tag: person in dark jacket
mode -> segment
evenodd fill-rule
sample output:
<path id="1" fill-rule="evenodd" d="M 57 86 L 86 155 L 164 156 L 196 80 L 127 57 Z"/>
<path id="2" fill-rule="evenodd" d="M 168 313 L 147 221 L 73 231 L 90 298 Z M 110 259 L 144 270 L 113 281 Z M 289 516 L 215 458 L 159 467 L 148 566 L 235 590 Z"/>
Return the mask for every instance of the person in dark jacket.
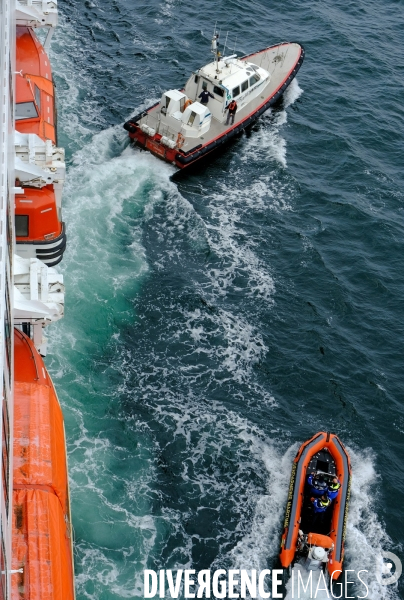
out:
<path id="1" fill-rule="evenodd" d="M 214 97 L 207 89 L 203 89 L 200 95 L 199 94 L 199 98 L 201 98 L 201 104 L 206 105 L 208 104 L 209 98 L 214 98 Z"/>
<path id="2" fill-rule="evenodd" d="M 232 123 L 230 124 L 234 124 L 235 115 L 237 110 L 237 104 L 235 100 L 233 99 L 228 105 L 226 110 L 228 111 L 226 125 L 229 125 L 230 119 L 231 117 L 232 119 Z"/>
<path id="3" fill-rule="evenodd" d="M 316 475 L 316 473 L 311 473 L 308 477 L 308 484 L 310 488 L 310 494 L 316 497 L 320 497 L 327 492 L 327 485 L 323 478 Z"/>
<path id="4" fill-rule="evenodd" d="M 312 528 L 317 522 L 319 526 L 322 524 L 325 512 L 330 505 L 332 501 L 328 498 L 327 494 L 323 494 L 320 498 L 311 498 L 314 513 L 312 521 Z"/>
<path id="5" fill-rule="evenodd" d="M 337 477 L 334 477 L 331 483 L 329 483 L 328 488 L 327 494 L 330 499 L 330 500 L 334 500 L 337 496 L 339 492 L 341 485 Z"/>

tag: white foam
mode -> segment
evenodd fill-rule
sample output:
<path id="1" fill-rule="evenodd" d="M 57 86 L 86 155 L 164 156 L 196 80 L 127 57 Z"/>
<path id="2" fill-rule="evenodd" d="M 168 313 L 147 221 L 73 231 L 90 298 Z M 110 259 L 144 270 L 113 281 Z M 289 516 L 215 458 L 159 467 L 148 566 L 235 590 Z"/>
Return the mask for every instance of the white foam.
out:
<path id="1" fill-rule="evenodd" d="M 300 86 L 296 77 L 291 83 L 284 94 L 283 99 L 285 108 L 286 108 L 293 104 L 302 94 L 304 90 Z"/>
<path id="2" fill-rule="evenodd" d="M 208 245 L 218 259 L 210 269 L 209 274 L 210 280 L 214 293 L 223 296 L 234 290 L 237 285 L 236 281 L 240 279 L 245 281 L 243 294 L 254 298 L 260 297 L 267 302 L 271 301 L 275 290 L 273 278 L 266 264 L 258 258 L 254 248 L 256 243 L 253 237 L 247 234 L 244 223 L 250 209 L 264 211 L 278 201 L 274 196 L 269 177 L 264 175 L 254 182 L 246 185 L 237 171 L 229 182 L 218 183 L 219 192 L 212 194 L 209 199 L 210 219 L 206 224 Z"/>
<path id="3" fill-rule="evenodd" d="M 295 78 L 286 91 L 283 98 L 283 110 L 274 111 L 270 109 L 264 113 L 264 118 L 259 121 L 260 127 L 258 131 L 254 131 L 246 143 L 242 151 L 242 161 L 248 162 L 257 158 L 268 161 L 274 160 L 280 164 L 283 168 L 287 168 L 286 153 L 286 142 L 281 133 L 281 128 L 287 121 L 287 113 L 286 109 L 296 101 L 303 92 Z"/>
<path id="4" fill-rule="evenodd" d="M 220 361 L 216 373 L 221 376 L 222 382 L 231 379 L 241 382 L 249 380 L 253 366 L 258 363 L 267 350 L 261 334 L 239 314 L 234 315 L 229 311 L 222 309 L 216 309 L 212 311 L 204 311 L 197 309 L 190 311 L 183 309 L 184 323 L 177 334 L 178 338 L 185 329 L 192 340 L 190 347 L 185 346 L 184 350 L 185 356 L 192 354 L 197 359 L 198 355 L 211 356 L 214 361 Z M 212 342 L 222 337 L 220 345 Z"/>
<path id="5" fill-rule="evenodd" d="M 368 575 L 364 572 L 361 576 L 369 587 L 368 600 L 393 599 L 398 597 L 395 586 L 383 586 L 378 583 L 375 575 L 379 558 L 383 551 L 393 551 L 391 541 L 378 517 L 374 504 L 379 486 L 379 478 L 375 470 L 374 464 L 375 460 L 371 451 L 358 451 L 348 447 L 353 472 L 352 478 L 351 499 L 349 507 L 346 548 L 346 561 L 349 569 L 353 569 L 357 572 L 364 569 L 369 571 Z M 364 588 L 360 585 L 359 594 L 364 595 Z"/>

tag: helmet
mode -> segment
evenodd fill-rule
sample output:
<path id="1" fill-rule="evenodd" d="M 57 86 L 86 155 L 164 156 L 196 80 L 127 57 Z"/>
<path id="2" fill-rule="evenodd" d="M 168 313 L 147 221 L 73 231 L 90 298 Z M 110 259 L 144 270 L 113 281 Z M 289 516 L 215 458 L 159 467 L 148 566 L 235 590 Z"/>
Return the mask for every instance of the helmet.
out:
<path id="1" fill-rule="evenodd" d="M 326 554 L 326 552 L 324 548 L 320 547 L 314 547 L 312 551 L 312 558 L 319 561 L 323 560 Z"/>

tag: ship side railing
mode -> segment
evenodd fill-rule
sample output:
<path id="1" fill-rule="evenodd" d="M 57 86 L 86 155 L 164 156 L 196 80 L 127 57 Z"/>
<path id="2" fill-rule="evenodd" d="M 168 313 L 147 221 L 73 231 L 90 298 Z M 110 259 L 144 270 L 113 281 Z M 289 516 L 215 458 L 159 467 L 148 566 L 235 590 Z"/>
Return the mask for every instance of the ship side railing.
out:
<path id="1" fill-rule="evenodd" d="M 0 560 L 2 567 L 0 577 L 0 597 L 10 598 L 11 566 L 12 487 L 13 409 L 13 264 L 13 220 L 16 188 L 15 190 L 13 135 L 14 123 L 13 111 L 15 58 L 15 37 L 14 0 L 0 0 L 0 7 L 0 315 L 0 366 L 2 373 L 0 377 L 0 391 L 2 399 L 2 406 L 0 412 L 0 442 L 3 448 L 2 459 L 2 475 L 0 481 Z"/>

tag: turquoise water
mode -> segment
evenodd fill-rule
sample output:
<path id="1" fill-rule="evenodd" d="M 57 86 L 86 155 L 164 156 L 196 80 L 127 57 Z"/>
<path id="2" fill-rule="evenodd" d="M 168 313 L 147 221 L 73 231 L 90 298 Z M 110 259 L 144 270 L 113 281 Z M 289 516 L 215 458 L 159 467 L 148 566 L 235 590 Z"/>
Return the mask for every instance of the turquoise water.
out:
<path id="1" fill-rule="evenodd" d="M 276 561 L 291 461 L 299 444 L 320 429 L 335 431 L 349 448 L 353 465 L 353 486 L 347 537 L 347 568 L 373 570 L 382 549 L 402 555 L 403 455 L 402 370 L 403 290 L 402 62 L 398 53 L 403 41 L 400 3 L 285 2 L 270 8 L 268 2 L 207 4 L 204 0 L 196 7 L 177 0 L 144 3 L 73 1 L 60 5 L 61 23 L 52 45 L 51 57 L 58 90 L 60 143 L 67 149 L 69 176 L 63 199 L 69 244 L 61 267 L 66 283 L 66 318 L 48 332 L 51 343 L 47 362 L 64 409 L 68 445 L 75 545 L 77 599 L 111 600 L 143 596 L 143 568 L 270 568 Z M 283 40 L 297 40 L 305 46 L 307 59 L 280 106 L 266 115 L 213 162 L 190 174 L 180 174 L 151 155 L 129 148 L 122 122 L 159 98 L 162 91 L 183 84 L 191 70 L 208 61 L 210 36 L 217 19 L 241 55 Z M 370 575 L 371 599 L 403 597 L 403 588 L 383 588 Z"/>

